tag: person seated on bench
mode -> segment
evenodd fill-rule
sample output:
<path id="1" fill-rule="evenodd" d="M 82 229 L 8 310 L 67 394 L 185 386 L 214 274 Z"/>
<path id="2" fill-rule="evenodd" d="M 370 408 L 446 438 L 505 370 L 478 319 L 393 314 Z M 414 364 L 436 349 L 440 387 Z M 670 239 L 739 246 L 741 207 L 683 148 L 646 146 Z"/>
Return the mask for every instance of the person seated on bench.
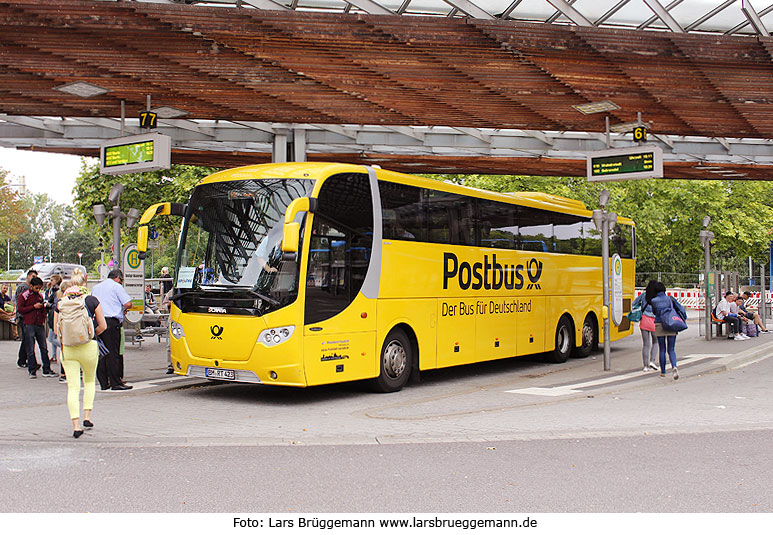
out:
<path id="1" fill-rule="evenodd" d="M 730 325 L 731 332 L 735 336 L 728 336 L 734 338 L 734 340 L 745 340 L 749 338 L 741 332 L 741 320 L 738 315 L 732 312 L 731 307 L 731 303 L 735 304 L 735 295 L 732 291 L 728 291 L 717 306 L 715 315 L 720 320 Z"/>
<path id="2" fill-rule="evenodd" d="M 739 294 L 736 299 L 736 304 L 739 310 L 738 315 L 746 320 L 746 322 L 752 321 L 758 327 L 760 332 L 764 333 L 768 333 L 770 332 L 763 323 L 758 313 L 748 311 L 745 305 L 746 300 L 751 297 L 751 293 L 747 291 L 742 294 Z"/>

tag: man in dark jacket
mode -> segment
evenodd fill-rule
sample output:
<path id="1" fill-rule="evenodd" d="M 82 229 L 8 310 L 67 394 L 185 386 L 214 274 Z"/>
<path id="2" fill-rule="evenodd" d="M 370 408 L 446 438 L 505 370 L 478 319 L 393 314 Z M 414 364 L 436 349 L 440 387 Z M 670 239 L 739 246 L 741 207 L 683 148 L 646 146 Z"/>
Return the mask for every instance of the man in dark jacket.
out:
<path id="1" fill-rule="evenodd" d="M 17 366 L 19 368 L 27 368 L 27 353 L 24 334 L 24 324 L 18 306 L 18 300 L 21 294 L 29 288 L 29 284 L 32 278 L 38 275 L 37 270 L 31 269 L 27 272 L 26 281 L 17 285 L 14 297 L 14 301 L 17 305 L 16 314 L 16 320 L 18 331 L 18 335 L 21 340 L 18 353 Z"/>
<path id="2" fill-rule="evenodd" d="M 29 288 L 20 294 L 17 304 L 17 308 L 22 316 L 24 327 L 24 342 L 27 353 L 27 366 L 30 378 L 37 378 L 36 372 L 41 367 L 37 362 L 34 349 L 36 340 L 40 351 L 44 377 L 58 377 L 50 369 L 45 331 L 45 323 L 47 315 L 44 304 L 44 299 L 40 292 L 43 286 L 43 281 L 36 276 L 31 279 Z"/>

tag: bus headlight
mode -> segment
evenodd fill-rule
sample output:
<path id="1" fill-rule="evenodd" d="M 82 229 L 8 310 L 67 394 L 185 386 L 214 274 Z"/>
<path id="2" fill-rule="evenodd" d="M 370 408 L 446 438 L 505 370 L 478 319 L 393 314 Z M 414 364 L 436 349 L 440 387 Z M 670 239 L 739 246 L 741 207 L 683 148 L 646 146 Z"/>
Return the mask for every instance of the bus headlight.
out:
<path id="1" fill-rule="evenodd" d="M 183 328 L 179 323 L 174 321 L 170 321 L 170 331 L 173 337 L 178 340 L 186 335 Z"/>
<path id="2" fill-rule="evenodd" d="M 268 347 L 272 347 L 287 341 L 293 334 L 295 327 L 293 326 L 287 326 L 283 327 L 279 327 L 265 330 L 260 333 L 258 337 L 258 342 Z"/>

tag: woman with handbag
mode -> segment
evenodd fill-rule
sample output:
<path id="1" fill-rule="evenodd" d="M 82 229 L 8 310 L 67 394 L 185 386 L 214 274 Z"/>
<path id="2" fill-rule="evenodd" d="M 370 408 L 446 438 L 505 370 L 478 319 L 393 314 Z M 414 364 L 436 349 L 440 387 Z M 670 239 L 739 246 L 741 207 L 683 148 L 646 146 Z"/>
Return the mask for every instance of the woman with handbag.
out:
<path id="1" fill-rule="evenodd" d="M 656 370 L 660 369 L 656 361 L 658 354 L 657 338 L 655 334 L 655 315 L 650 304 L 646 299 L 646 292 L 658 282 L 654 280 L 650 280 L 644 293 L 640 294 L 634 301 L 632 305 L 632 313 L 638 309 L 640 312 L 639 324 L 643 345 L 642 349 L 643 367 L 643 372 L 648 372 L 651 370 Z"/>
<path id="2" fill-rule="evenodd" d="M 674 380 L 679 378 L 675 348 L 677 333 L 687 328 L 686 321 L 686 311 L 675 299 L 667 295 L 665 286 L 660 282 L 656 282 L 650 289 L 649 285 L 644 297 L 650 303 L 655 316 L 655 335 L 658 341 L 660 362 L 660 376 L 665 378 L 666 368 L 666 351 L 668 353 Z"/>

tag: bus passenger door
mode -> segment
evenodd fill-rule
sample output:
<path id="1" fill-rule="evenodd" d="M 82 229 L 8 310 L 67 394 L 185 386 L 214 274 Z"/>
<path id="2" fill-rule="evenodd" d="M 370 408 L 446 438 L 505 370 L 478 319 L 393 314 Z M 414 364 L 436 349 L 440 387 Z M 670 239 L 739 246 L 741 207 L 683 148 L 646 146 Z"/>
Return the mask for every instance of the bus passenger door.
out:
<path id="1" fill-rule="evenodd" d="M 377 375 L 376 330 L 376 300 L 367 298 L 360 292 L 370 263 L 373 239 L 373 219 L 368 176 L 364 174 L 346 173 L 328 178 L 321 188 L 312 221 L 305 289 L 304 334 L 304 365 L 307 385 L 321 384 L 370 378 Z"/>

